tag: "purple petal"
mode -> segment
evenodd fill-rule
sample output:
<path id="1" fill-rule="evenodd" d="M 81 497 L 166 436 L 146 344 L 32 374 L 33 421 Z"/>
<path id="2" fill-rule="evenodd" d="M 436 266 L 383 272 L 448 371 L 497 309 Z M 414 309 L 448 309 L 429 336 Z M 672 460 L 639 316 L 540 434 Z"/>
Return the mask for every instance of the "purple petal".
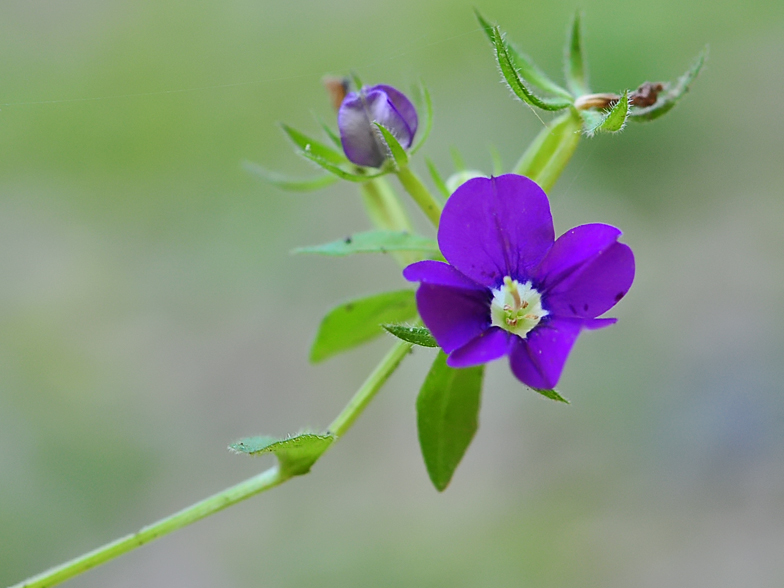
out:
<path id="1" fill-rule="evenodd" d="M 452 352 L 447 359 L 447 365 L 456 368 L 465 368 L 483 364 L 497 359 L 507 354 L 509 349 L 509 343 L 510 333 L 498 327 L 491 327 L 461 347 Z"/>
<path id="2" fill-rule="evenodd" d="M 410 147 L 418 127 L 418 117 L 416 109 L 409 99 L 401 92 L 390 86 L 381 84 L 368 88 L 367 91 L 369 93 L 374 90 L 379 90 L 384 92 L 388 98 L 391 105 L 399 115 L 406 125 L 408 130 L 406 142 L 402 136 L 395 134 L 395 136 L 401 143 L 404 148 Z M 391 131 L 392 129 L 382 120 L 376 119 Z"/>
<path id="3" fill-rule="evenodd" d="M 584 319 L 583 328 L 590 330 L 596 330 L 604 328 L 613 325 L 617 322 L 618 318 L 596 318 L 594 319 Z"/>
<path id="4" fill-rule="evenodd" d="M 348 94 L 342 103 L 338 112 L 338 127 L 340 132 L 341 142 L 345 153 L 349 160 L 358 165 L 373 167 L 380 167 L 386 159 L 386 152 L 377 134 L 377 130 L 371 124 L 364 100 L 359 93 L 354 92 Z"/>
<path id="5" fill-rule="evenodd" d="M 488 290 L 459 288 L 423 283 L 418 289 L 416 295 L 417 305 L 421 318 L 445 353 L 449 354 L 479 335 L 490 326 L 490 305 L 491 295 Z"/>
<path id="6" fill-rule="evenodd" d="M 453 267 L 445 263 L 431 260 L 426 260 L 411 264 L 403 270 L 403 277 L 410 282 L 421 282 L 424 284 L 432 284 L 477 290 L 486 291 L 486 288 L 469 279 L 458 271 Z"/>
<path id="7" fill-rule="evenodd" d="M 522 176 L 509 174 L 493 178 L 475 178 L 460 186 L 448 200 L 443 211 L 438 236 L 439 245 L 446 259 L 466 276 L 490 288 L 497 287 L 506 275 L 521 280 L 527 279 L 534 268 L 553 244 L 554 234 L 551 214 L 546 194 L 535 182 Z"/>
<path id="8" fill-rule="evenodd" d="M 633 253 L 627 245 L 616 242 L 584 262 L 557 285 L 543 293 L 543 305 L 554 316 L 593 318 L 603 314 L 623 298 L 630 288 L 634 278 L 635 268 Z"/>
<path id="9" fill-rule="evenodd" d="M 591 259 L 599 255 L 605 250 L 616 242 L 621 234 L 620 229 L 604 224 L 589 224 L 576 227 L 561 235 L 555 242 L 535 271 L 536 283 L 544 291 L 554 287 Z"/>
<path id="10" fill-rule="evenodd" d="M 526 339 L 514 337 L 510 354 L 510 366 L 515 376 L 526 385 L 533 388 L 550 389 L 555 387 L 559 379 L 569 353 L 582 327 L 582 321 L 571 319 L 554 319 L 543 322 L 529 333 Z"/>

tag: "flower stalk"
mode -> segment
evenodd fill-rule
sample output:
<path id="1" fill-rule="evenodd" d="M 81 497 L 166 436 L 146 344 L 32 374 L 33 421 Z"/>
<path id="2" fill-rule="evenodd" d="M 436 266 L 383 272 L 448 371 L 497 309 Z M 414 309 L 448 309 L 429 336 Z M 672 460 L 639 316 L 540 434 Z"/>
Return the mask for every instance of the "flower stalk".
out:
<path id="1" fill-rule="evenodd" d="M 397 176 L 404 188 L 412 197 L 416 203 L 436 228 L 438 227 L 441 213 L 442 205 L 430 192 L 417 175 L 408 166 L 402 166 L 396 172 Z"/>

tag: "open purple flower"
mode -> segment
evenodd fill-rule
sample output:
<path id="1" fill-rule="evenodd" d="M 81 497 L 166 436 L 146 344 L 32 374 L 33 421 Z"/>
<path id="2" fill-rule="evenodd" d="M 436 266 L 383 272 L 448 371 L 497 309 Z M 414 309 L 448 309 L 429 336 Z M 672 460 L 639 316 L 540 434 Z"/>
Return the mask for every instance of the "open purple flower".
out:
<path id="1" fill-rule="evenodd" d="M 418 119 L 415 107 L 403 93 L 388 85 L 376 85 L 369 87 L 363 87 L 360 91 L 347 94 L 338 110 L 338 125 L 343 149 L 349 160 L 358 165 L 373 167 L 380 167 L 388 157 L 388 149 L 378 129 L 373 123 L 379 123 L 392 133 L 404 149 L 408 149 L 411 145 L 418 126 Z"/>
<path id="2" fill-rule="evenodd" d="M 629 247 L 617 241 L 621 233 L 617 228 L 603 224 L 581 225 L 568 231 L 556 240 L 547 195 L 534 181 L 522 176 L 510 174 L 492 178 L 474 178 L 458 188 L 445 204 L 438 232 L 438 244 L 448 263 L 429 260 L 410 264 L 402 273 L 407 280 L 421 283 L 416 295 L 420 316 L 448 357 L 447 364 L 457 368 L 474 366 L 508 355 L 513 374 L 531 388 L 551 389 L 557 384 L 569 352 L 582 329 L 598 329 L 617 322 L 612 318 L 597 318 L 615 305 L 631 287 L 635 269 L 633 253 Z"/>

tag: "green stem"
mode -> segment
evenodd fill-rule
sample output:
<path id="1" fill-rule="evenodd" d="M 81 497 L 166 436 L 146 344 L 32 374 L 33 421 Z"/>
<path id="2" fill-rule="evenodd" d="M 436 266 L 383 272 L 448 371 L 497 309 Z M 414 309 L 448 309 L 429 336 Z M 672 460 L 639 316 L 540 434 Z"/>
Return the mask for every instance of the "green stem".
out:
<path id="1" fill-rule="evenodd" d="M 382 230 L 414 232 L 408 216 L 400 201 L 388 181 L 383 176 L 360 184 L 360 189 L 367 214 L 375 227 Z M 391 252 L 392 256 L 402 268 L 423 258 L 416 252 Z"/>
<path id="2" fill-rule="evenodd" d="M 350 428 L 376 394 L 412 348 L 412 344 L 401 341 L 394 345 L 374 370 L 368 377 L 343 410 L 329 426 L 328 431 L 334 434 L 339 438 Z"/>
<path id="3" fill-rule="evenodd" d="M 550 122 L 538 135 L 522 156 L 514 168 L 513 173 L 526 176 L 537 182 L 545 192 L 549 192 L 565 168 L 580 141 L 582 122 L 578 113 L 572 109 Z"/>
<path id="4" fill-rule="evenodd" d="M 401 183 L 405 189 L 412 197 L 416 203 L 422 210 L 435 227 L 438 227 L 439 223 L 442 205 L 431 193 L 415 173 L 407 167 L 400 167 L 396 173 Z"/>
<path id="5" fill-rule="evenodd" d="M 273 467 L 247 480 L 214 495 L 157 522 L 143 528 L 137 532 L 114 541 L 63 564 L 15 585 L 9 588 L 40 588 L 49 587 L 69 579 L 86 571 L 154 540 L 173 531 L 188 525 L 259 493 L 272 488 L 289 479 L 282 474 L 277 467 Z"/>

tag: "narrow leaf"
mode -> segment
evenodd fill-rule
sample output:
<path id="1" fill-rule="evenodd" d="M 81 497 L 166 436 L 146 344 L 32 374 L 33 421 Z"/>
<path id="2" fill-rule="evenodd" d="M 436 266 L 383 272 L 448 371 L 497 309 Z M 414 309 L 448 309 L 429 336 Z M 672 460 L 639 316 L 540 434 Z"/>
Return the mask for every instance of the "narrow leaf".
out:
<path id="1" fill-rule="evenodd" d="M 567 404 L 571 404 L 568 400 L 560 395 L 556 390 L 552 389 L 546 389 L 530 388 L 540 394 L 550 399 Z"/>
<path id="2" fill-rule="evenodd" d="M 583 111 L 590 114 L 584 115 L 585 124 L 584 127 L 584 133 L 589 136 L 593 136 L 597 132 L 617 132 L 623 129 L 629 113 L 629 108 L 628 91 L 625 91 L 621 97 L 611 109 L 607 112 Z"/>
<path id="3" fill-rule="evenodd" d="M 448 485 L 478 428 L 478 418 L 484 365 L 466 369 L 453 369 L 446 365 L 446 355 L 440 350 L 417 397 L 417 414 L 419 441 L 427 470 L 432 482 L 438 491 L 443 491 Z"/>
<path id="4" fill-rule="evenodd" d="M 327 136 L 337 149 L 339 149 L 342 153 L 343 149 L 341 140 L 337 132 L 333 129 L 317 114 L 313 112 L 313 114 L 317 121 L 324 131 Z"/>
<path id="5" fill-rule="evenodd" d="M 540 98 L 530 91 L 521 77 L 511 59 L 508 46 L 502 35 L 500 28 L 497 25 L 493 30 L 493 44 L 495 48 L 497 61 L 506 82 L 509 87 L 515 94 L 519 98 L 530 105 L 549 111 L 557 111 L 566 108 L 572 104 L 572 99 L 556 98 Z"/>
<path id="6" fill-rule="evenodd" d="M 408 162 L 408 155 L 405 150 L 400 144 L 398 140 L 391 131 L 378 122 L 372 123 L 379 129 L 388 148 L 395 164 L 398 168 L 406 166 Z"/>
<path id="7" fill-rule="evenodd" d="M 288 126 L 282 123 L 282 128 L 292 142 L 301 150 L 305 153 L 308 153 L 326 161 L 331 163 L 340 165 L 348 162 L 348 160 L 342 152 L 337 150 L 311 138 Z"/>
<path id="8" fill-rule="evenodd" d="M 424 327 L 402 325 L 400 324 L 384 324 L 382 327 L 396 337 L 402 340 L 419 346 L 435 348 L 439 346 L 428 329 Z"/>
<path id="9" fill-rule="evenodd" d="M 524 175 L 536 181 L 546 192 L 550 190 L 568 162 L 579 142 L 582 125 L 582 120 L 578 115 L 570 111 L 553 120 L 539 133 L 515 167 L 514 173 Z"/>
<path id="10" fill-rule="evenodd" d="M 688 91 L 700 72 L 707 58 L 708 52 L 707 46 L 699 55 L 687 72 L 679 78 L 676 84 L 660 95 L 654 104 L 645 108 L 632 108 L 630 114 L 630 119 L 638 121 L 651 121 L 670 111 L 676 104 Z"/>
<path id="11" fill-rule="evenodd" d="M 430 94 L 427 88 L 424 84 L 420 83 L 422 99 L 420 106 L 421 114 L 419 128 L 419 137 L 410 149 L 411 154 L 416 153 L 426 141 L 432 128 L 433 114 L 432 102 Z"/>
<path id="12" fill-rule="evenodd" d="M 570 32 L 566 55 L 566 75 L 567 85 L 569 89 L 575 96 L 579 96 L 590 93 L 588 81 L 587 65 L 583 49 L 580 11 L 576 11 Z"/>
<path id="13" fill-rule="evenodd" d="M 268 454 L 274 454 L 278 458 L 280 466 L 282 472 L 293 476 L 308 473 L 312 466 L 337 438 L 332 434 L 322 434 L 303 433 L 283 439 L 263 436 L 252 437 L 243 439 L 229 446 L 231 450 L 253 456 Z"/>
<path id="14" fill-rule="evenodd" d="M 433 162 L 429 158 L 425 158 L 425 162 L 434 184 L 439 191 L 446 200 L 450 195 L 449 191 L 443 179 L 439 173 Z"/>
<path id="15" fill-rule="evenodd" d="M 336 182 L 337 178 L 332 175 L 325 175 L 312 178 L 292 178 L 269 170 L 253 162 L 244 161 L 243 166 L 247 171 L 264 180 L 283 189 L 293 191 L 310 191 L 320 189 Z"/>
<path id="16" fill-rule="evenodd" d="M 385 253 L 393 251 L 417 251 L 424 252 L 429 255 L 438 255 L 440 251 L 436 240 L 423 237 L 404 231 L 386 231 L 378 230 L 352 234 L 342 239 L 321 245 L 294 249 L 293 253 L 298 254 L 306 253 L 333 256 L 344 256 L 357 253 Z"/>
<path id="17" fill-rule="evenodd" d="M 308 151 L 299 151 L 301 155 L 337 177 L 348 181 L 357 182 L 364 182 L 385 175 L 387 171 L 380 171 L 375 173 L 369 174 L 354 173 L 346 170 Z"/>
<path id="18" fill-rule="evenodd" d="M 415 318 L 417 314 L 414 291 L 410 290 L 404 290 L 384 293 L 354 300 L 340 305 L 330 311 L 322 321 L 310 352 L 310 361 L 315 363 L 372 340 L 383 333 L 382 324 L 403 322 Z"/>

